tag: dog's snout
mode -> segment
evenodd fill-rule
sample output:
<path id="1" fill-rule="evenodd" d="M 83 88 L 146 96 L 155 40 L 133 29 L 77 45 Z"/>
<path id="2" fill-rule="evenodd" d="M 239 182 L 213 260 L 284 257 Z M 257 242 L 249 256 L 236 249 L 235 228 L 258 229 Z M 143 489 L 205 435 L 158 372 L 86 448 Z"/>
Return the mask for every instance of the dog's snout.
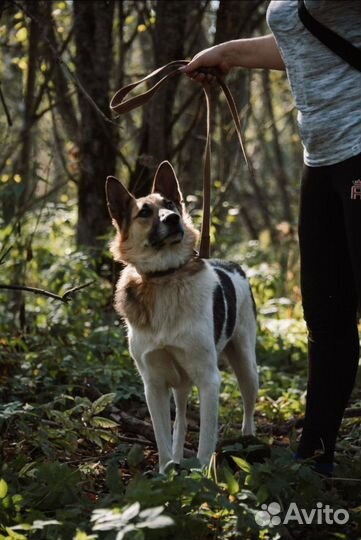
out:
<path id="1" fill-rule="evenodd" d="M 162 222 L 168 225 L 177 225 L 180 221 L 180 216 L 176 213 L 173 212 L 168 214 L 163 218 Z"/>
<path id="2" fill-rule="evenodd" d="M 165 245 L 172 245 L 181 242 L 184 234 L 184 229 L 182 223 L 181 216 L 175 212 L 167 209 L 160 209 L 158 216 L 158 220 L 154 224 L 149 237 L 151 245 L 159 248 Z"/>

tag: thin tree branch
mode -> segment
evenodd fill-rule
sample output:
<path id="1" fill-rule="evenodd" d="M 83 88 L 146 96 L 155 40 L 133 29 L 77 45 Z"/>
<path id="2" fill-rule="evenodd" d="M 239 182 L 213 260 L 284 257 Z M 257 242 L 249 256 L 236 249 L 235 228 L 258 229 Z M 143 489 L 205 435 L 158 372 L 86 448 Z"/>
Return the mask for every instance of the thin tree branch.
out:
<path id="1" fill-rule="evenodd" d="M 45 91 L 49 89 L 49 82 L 53 80 L 53 75 L 57 62 L 56 59 L 46 72 L 43 83 L 41 86 L 37 96 L 36 97 L 34 103 L 33 116 L 34 114 L 34 123 L 39 117 L 35 114 L 42 101 L 43 96 Z M 72 37 L 73 29 L 71 29 L 68 34 L 67 38 L 63 41 L 59 50 L 58 51 L 58 55 L 60 58 L 65 51 Z M 47 41 L 48 45 L 51 42 L 44 32 L 43 38 Z M 53 49 L 56 50 L 54 46 L 53 45 Z M 52 53 L 54 51 L 50 49 Z"/>
<path id="2" fill-rule="evenodd" d="M 6 246 L 4 246 L 1 251 L 0 254 L 0 265 L 5 263 L 5 259 L 11 250 L 13 246 L 9 246 L 7 249 Z"/>
<path id="3" fill-rule="evenodd" d="M 193 55 L 194 49 L 196 44 L 199 39 L 199 35 L 201 23 L 204 15 L 207 9 L 209 4 L 209 0 L 206 0 L 203 7 L 197 7 L 196 16 L 194 19 L 192 26 L 192 30 L 193 36 L 189 40 L 188 48 L 185 52 L 185 59 Z"/>
<path id="4" fill-rule="evenodd" d="M 62 149 L 62 144 L 60 136 L 58 130 L 56 119 L 54 111 L 54 105 L 52 104 L 50 92 L 48 92 L 48 100 L 51 105 L 50 110 L 52 121 L 55 142 L 58 153 L 59 158 L 62 166 L 69 179 L 77 183 L 77 179 L 70 171 L 67 165 L 66 160 L 63 154 Z"/>
<path id="5" fill-rule="evenodd" d="M 71 97 L 74 93 L 75 95 L 76 90 L 75 89 L 73 90 L 69 90 L 69 91 L 65 97 L 64 95 L 64 100 L 59 100 L 52 102 L 52 104 L 48 106 L 34 115 L 34 121 L 38 121 L 41 117 L 53 109 L 58 107 L 65 99 L 67 97 Z"/>
<path id="6" fill-rule="evenodd" d="M 76 292 L 84 288 L 89 286 L 94 283 L 94 280 L 83 285 L 69 289 L 62 295 L 58 295 L 54 293 L 42 289 L 19 285 L 6 285 L 0 284 L 0 290 L 13 290 L 29 292 L 36 294 L 42 295 L 62 302 L 67 303 L 72 300 Z"/>
<path id="7" fill-rule="evenodd" d="M 7 120 L 8 125 L 10 128 L 13 124 L 11 116 L 5 100 L 5 98 L 2 89 L 2 84 L 0 81 L 0 99 L 3 106 L 4 110 Z"/>
<path id="8" fill-rule="evenodd" d="M 177 123 L 179 119 L 183 114 L 190 106 L 193 102 L 196 97 L 200 98 L 199 99 L 198 102 L 197 109 L 199 109 L 203 100 L 203 93 L 204 92 L 200 93 L 200 88 L 195 88 L 185 101 L 182 104 L 179 108 L 174 114 L 169 124 L 171 128 Z"/>
<path id="9" fill-rule="evenodd" d="M 188 128 L 184 133 L 182 137 L 175 147 L 174 147 L 170 153 L 170 157 L 172 158 L 178 154 L 182 149 L 185 145 L 194 129 L 197 124 L 198 121 L 202 114 L 203 114 L 201 106 L 201 98 L 198 103 L 200 104 L 197 108 L 196 112 L 193 117 L 192 121 Z"/>

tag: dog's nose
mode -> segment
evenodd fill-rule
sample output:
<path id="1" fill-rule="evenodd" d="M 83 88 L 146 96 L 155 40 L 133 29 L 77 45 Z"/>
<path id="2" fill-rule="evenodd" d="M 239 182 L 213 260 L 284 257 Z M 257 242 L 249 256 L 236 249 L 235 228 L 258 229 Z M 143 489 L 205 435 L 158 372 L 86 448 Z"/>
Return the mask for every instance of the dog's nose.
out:
<path id="1" fill-rule="evenodd" d="M 173 213 L 169 213 L 163 220 L 163 224 L 164 223 L 168 225 L 177 225 L 180 221 L 180 217 L 177 213 L 171 212 Z"/>

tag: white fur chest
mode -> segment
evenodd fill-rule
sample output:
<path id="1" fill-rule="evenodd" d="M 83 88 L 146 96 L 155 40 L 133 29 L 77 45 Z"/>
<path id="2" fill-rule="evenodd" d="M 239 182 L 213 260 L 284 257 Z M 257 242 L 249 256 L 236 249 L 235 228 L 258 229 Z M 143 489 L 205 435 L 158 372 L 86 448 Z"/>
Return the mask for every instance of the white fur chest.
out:
<path id="1" fill-rule="evenodd" d="M 115 299 L 115 305 L 118 312 L 126 321 L 130 342 L 135 340 L 147 349 L 151 349 L 168 346 L 181 346 L 192 334 L 206 331 L 210 332 L 209 337 L 213 339 L 212 295 L 215 284 L 215 277 L 213 271 L 204 264 L 201 269 L 192 275 L 186 272 L 159 278 L 152 278 L 145 281 L 137 280 L 127 273 L 122 275 L 118 283 Z"/>

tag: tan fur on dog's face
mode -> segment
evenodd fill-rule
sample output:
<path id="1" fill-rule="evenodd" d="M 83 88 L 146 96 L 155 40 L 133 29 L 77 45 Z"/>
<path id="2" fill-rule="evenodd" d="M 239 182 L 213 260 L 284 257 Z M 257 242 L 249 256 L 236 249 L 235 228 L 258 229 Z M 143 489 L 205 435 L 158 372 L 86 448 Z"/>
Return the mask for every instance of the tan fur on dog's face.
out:
<path id="1" fill-rule="evenodd" d="M 106 188 L 108 206 L 117 234 L 110 247 L 115 260 L 134 265 L 140 273 L 146 273 L 165 270 L 178 267 L 185 263 L 192 255 L 199 233 L 194 229 L 190 216 L 186 211 L 182 200 L 182 196 L 176 176 L 172 167 L 168 162 L 163 162 L 159 167 L 154 180 L 152 193 L 145 197 L 135 199 L 118 180 L 112 177 L 108 178 Z"/>

